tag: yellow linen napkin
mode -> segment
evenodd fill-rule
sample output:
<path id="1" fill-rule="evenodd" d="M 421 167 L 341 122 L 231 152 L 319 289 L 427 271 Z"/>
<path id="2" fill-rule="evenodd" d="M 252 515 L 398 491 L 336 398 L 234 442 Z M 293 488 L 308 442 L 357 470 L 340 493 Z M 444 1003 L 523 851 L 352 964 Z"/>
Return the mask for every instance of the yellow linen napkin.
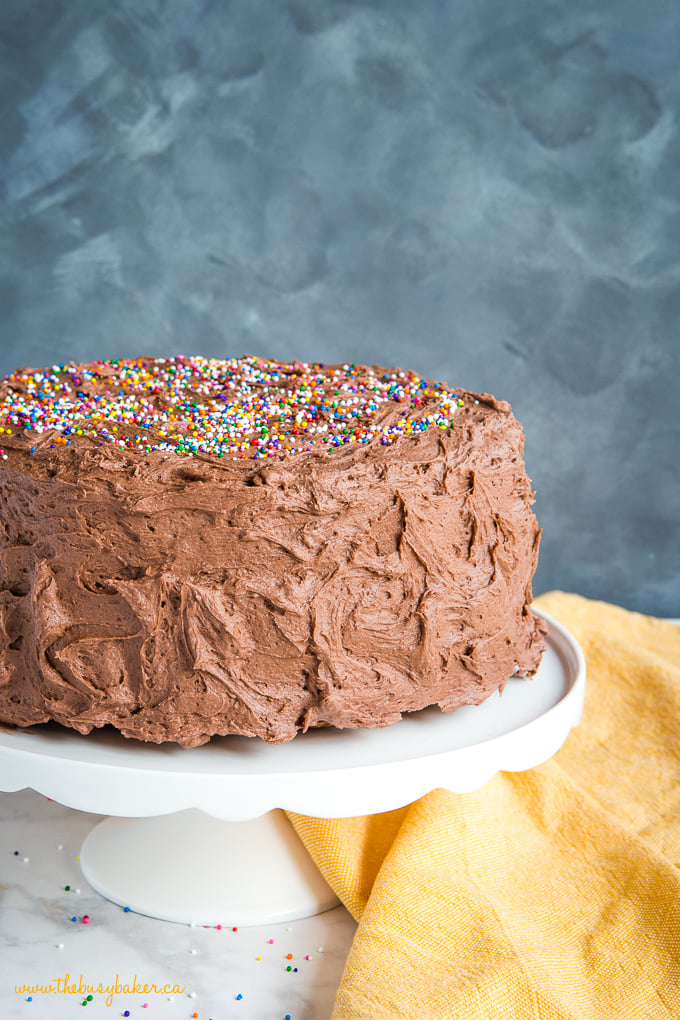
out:
<path id="1" fill-rule="evenodd" d="M 288 815 L 325 877 L 359 923 L 335 1003 L 333 1020 L 671 1020 L 680 1019 L 680 627 L 571 594 L 552 592 L 535 603 L 564 624 L 580 642 L 587 660 L 587 695 L 582 720 L 552 761 L 524 773 L 498 773 L 483 789 L 461 796 L 438 789 L 405 808 L 373 816 L 328 820 Z"/>

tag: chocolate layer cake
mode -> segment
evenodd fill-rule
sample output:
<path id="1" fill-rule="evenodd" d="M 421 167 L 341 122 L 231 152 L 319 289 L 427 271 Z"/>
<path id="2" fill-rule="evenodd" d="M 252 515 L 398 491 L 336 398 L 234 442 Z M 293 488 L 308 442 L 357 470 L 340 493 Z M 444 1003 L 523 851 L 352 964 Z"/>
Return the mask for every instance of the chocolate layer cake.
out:
<path id="1" fill-rule="evenodd" d="M 370 727 L 390 725 L 404 713 L 437 704 L 446 711 L 481 702 L 514 674 L 532 675 L 541 661 L 543 624 L 529 610 L 539 535 L 523 460 L 523 434 L 507 403 L 392 368 L 279 362 L 251 357 L 222 361 L 197 357 L 149 358 L 18 370 L 0 383 L 0 721 L 25 726 L 53 719 L 82 733 L 109 723 L 130 738 L 195 746 L 218 734 L 243 734 L 283 743 L 311 726 Z"/>

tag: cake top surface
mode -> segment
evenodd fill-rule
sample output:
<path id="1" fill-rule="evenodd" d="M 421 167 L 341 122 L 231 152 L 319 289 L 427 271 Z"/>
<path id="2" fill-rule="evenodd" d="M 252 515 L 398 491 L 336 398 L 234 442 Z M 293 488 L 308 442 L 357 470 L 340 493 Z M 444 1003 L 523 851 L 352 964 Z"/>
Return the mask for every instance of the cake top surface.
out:
<path id="1" fill-rule="evenodd" d="M 108 444 L 143 453 L 158 451 L 223 458 L 256 460 L 373 441 L 388 447 L 401 435 L 415 435 L 429 428 L 448 428 L 457 409 L 474 400 L 475 395 L 449 389 L 444 383 L 432 382 L 411 371 L 353 364 L 331 365 L 295 361 L 285 362 L 248 356 L 226 360 L 182 355 L 166 358 L 151 357 L 97 361 L 85 364 L 63 363 L 44 369 L 18 369 L 0 382 L 0 457 L 7 459 L 2 443 L 13 445 L 22 434 L 29 452 L 79 444 L 80 436 L 98 447 Z"/>

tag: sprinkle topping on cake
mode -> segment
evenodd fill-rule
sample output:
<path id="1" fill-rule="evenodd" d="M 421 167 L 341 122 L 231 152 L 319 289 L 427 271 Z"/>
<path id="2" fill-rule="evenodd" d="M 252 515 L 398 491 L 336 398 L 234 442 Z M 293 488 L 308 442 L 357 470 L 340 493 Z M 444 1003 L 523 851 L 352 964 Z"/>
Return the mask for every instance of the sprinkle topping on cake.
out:
<path id="1" fill-rule="evenodd" d="M 257 459 L 378 439 L 384 445 L 391 445 L 399 435 L 419 433 L 430 427 L 446 429 L 462 399 L 443 384 L 432 384 L 413 372 L 375 373 L 373 369 L 352 364 L 330 367 L 320 363 L 284 362 L 248 357 L 226 360 L 179 356 L 170 358 L 98 361 L 85 366 L 63 363 L 50 369 L 6 375 L 0 400 L 0 434 L 15 431 L 53 434 L 54 444 L 71 444 L 76 436 L 86 435 L 101 445 L 107 442 L 143 452 L 162 451 Z M 385 411 L 396 411 L 398 416 L 385 421 Z M 432 414 L 423 414 L 424 405 L 432 404 Z"/>

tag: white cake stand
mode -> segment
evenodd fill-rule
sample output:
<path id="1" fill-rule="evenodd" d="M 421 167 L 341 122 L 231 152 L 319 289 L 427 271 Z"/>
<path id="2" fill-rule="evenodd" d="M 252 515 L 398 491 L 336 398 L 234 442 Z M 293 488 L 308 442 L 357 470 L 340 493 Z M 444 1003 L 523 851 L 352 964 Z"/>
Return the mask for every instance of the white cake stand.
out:
<path id="1" fill-rule="evenodd" d="M 55 724 L 0 731 L 0 790 L 13 791 L 31 788 L 70 808 L 114 816 L 97 824 L 82 844 L 81 867 L 88 882 L 107 899 L 146 915 L 184 923 L 243 926 L 291 920 L 320 913 L 338 903 L 281 809 L 324 818 L 383 812 L 400 807 L 439 787 L 461 794 L 479 788 L 499 770 L 522 771 L 544 762 L 558 750 L 581 715 L 585 691 L 585 661 L 576 640 L 555 620 L 542 613 L 551 627 L 542 663 L 534 680 L 510 679 L 502 695 L 494 694 L 480 706 L 463 707 L 448 715 L 435 707 L 405 716 L 398 724 L 380 730 L 315 729 L 277 747 L 243 737 L 222 737 L 194 750 L 127 740 L 110 728 L 83 736 Z"/>

